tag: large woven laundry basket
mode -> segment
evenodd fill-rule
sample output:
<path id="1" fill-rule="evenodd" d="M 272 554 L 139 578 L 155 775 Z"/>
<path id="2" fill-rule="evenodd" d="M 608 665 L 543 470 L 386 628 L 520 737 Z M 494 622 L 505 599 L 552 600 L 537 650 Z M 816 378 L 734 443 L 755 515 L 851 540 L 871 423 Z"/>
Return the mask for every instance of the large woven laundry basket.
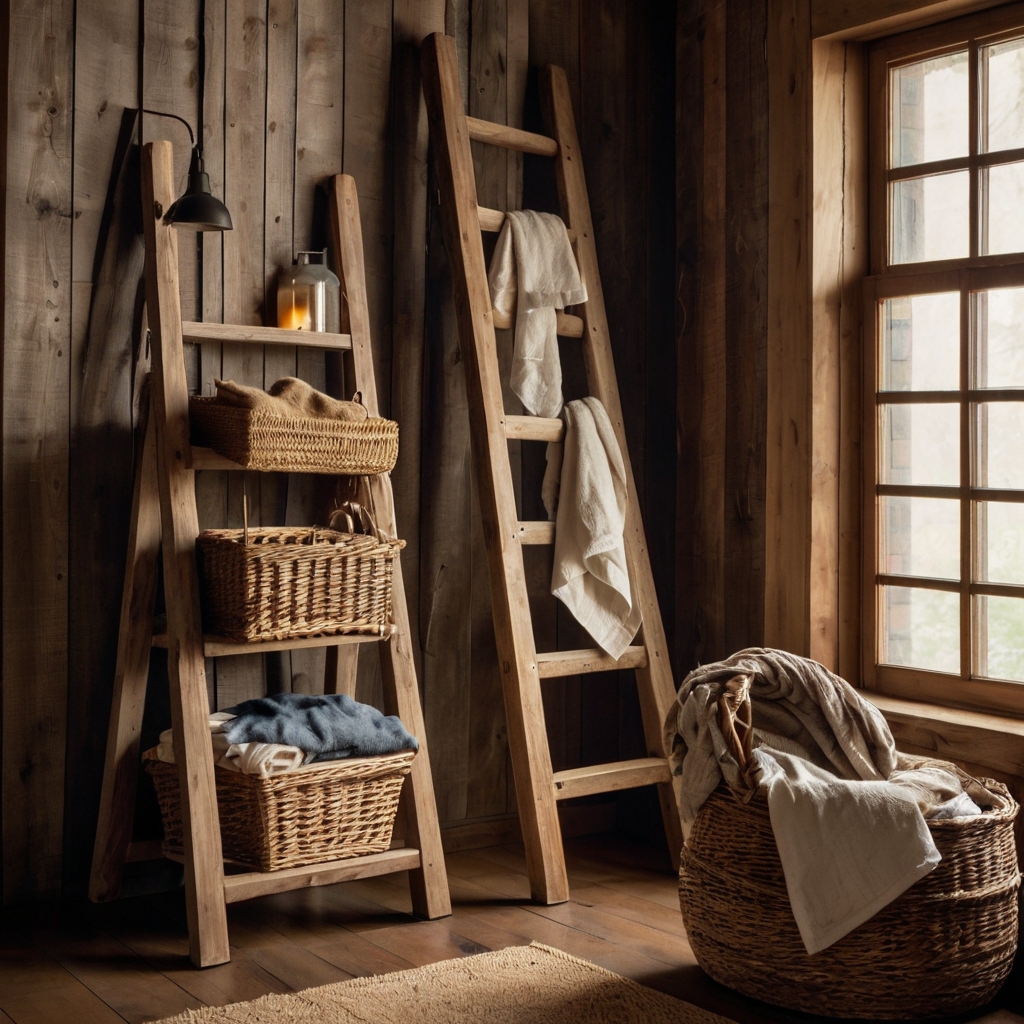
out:
<path id="1" fill-rule="evenodd" d="M 987 789 L 1007 799 L 1006 809 L 989 811 L 977 817 L 928 821 L 929 827 L 942 857 L 940 865 L 863 925 L 813 957 L 807 954 L 794 920 L 763 790 L 744 806 L 722 785 L 700 809 L 680 859 L 680 901 L 688 939 L 701 967 L 712 979 L 749 996 L 792 1009 L 828 1016 L 879 1019 L 924 1018 L 954 1014 L 981 1007 L 992 999 L 1011 969 L 1017 945 L 1019 873 L 1012 830 L 1018 807 L 1002 784 L 981 779 Z"/>

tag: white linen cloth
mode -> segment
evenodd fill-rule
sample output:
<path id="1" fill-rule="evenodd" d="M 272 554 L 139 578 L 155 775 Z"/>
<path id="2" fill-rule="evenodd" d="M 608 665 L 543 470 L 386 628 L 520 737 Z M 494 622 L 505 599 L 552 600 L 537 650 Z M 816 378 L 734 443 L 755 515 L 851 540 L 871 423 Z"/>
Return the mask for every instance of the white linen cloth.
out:
<path id="1" fill-rule="evenodd" d="M 590 397 L 568 403 L 564 410 L 565 431 L 557 505 L 551 593 L 562 601 L 596 642 L 609 655 L 618 659 L 633 638 L 640 624 L 640 612 L 633 600 L 623 538 L 627 494 L 625 471 L 621 453 L 609 416 L 598 398 Z M 550 461 L 543 489 L 545 504 L 555 501 L 553 482 L 559 479 L 556 461 Z"/>
<path id="2" fill-rule="evenodd" d="M 793 913 L 808 955 L 820 952 L 862 924 L 937 866 L 941 857 L 913 795 L 903 788 L 883 781 L 846 781 L 803 758 L 762 747 L 753 751 L 753 760 L 761 771 L 760 782 L 766 788 L 769 812 Z"/>
<path id="3" fill-rule="evenodd" d="M 215 764 L 238 772 L 266 777 L 296 770 L 304 765 L 311 755 L 297 747 L 279 744 L 255 742 L 230 744 L 224 734 L 224 725 L 237 716 L 224 712 L 210 714 L 209 721 Z M 156 756 L 166 763 L 175 763 L 172 728 L 160 733 Z"/>
<path id="4" fill-rule="evenodd" d="M 503 316 L 511 316 L 515 307 L 515 342 L 510 384 L 529 413 L 545 417 L 557 417 L 562 409 L 562 379 L 556 329 L 556 310 L 586 301 L 587 297 L 563 222 L 558 216 L 534 211 L 509 211 L 495 247 L 488 274 L 492 308 Z"/>

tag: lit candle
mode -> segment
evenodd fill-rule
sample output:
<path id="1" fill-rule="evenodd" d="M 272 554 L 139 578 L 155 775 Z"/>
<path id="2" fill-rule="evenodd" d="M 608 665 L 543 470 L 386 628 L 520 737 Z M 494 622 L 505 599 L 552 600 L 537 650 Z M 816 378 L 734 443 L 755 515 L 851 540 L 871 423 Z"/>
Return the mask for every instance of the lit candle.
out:
<path id="1" fill-rule="evenodd" d="M 308 288 L 301 286 L 298 288 L 291 288 L 286 290 L 284 303 L 279 303 L 278 327 L 295 330 L 312 330 L 311 315 L 308 300 Z"/>

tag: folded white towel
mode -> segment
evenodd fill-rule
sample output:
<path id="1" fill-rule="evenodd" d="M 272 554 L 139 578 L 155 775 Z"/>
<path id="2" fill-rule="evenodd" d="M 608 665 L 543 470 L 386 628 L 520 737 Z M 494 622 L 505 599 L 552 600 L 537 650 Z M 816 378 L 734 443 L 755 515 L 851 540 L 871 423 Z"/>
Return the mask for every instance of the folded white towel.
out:
<path id="1" fill-rule="evenodd" d="M 752 755 L 761 772 L 761 785 L 766 787 L 769 812 L 794 916 L 809 955 L 825 949 L 870 918 L 939 864 L 941 858 L 912 791 L 884 781 L 851 781 L 842 779 L 802 758 L 760 746 Z"/>
<path id="2" fill-rule="evenodd" d="M 552 593 L 561 600 L 602 649 L 617 659 L 635 635 L 640 624 L 639 608 L 633 602 L 623 539 L 626 504 L 626 477 L 620 449 L 608 415 L 598 398 L 590 397 L 569 403 L 564 409 L 565 435 L 555 533 Z"/>
<path id="3" fill-rule="evenodd" d="M 538 416 L 557 417 L 562 408 L 561 372 L 556 329 L 556 309 L 586 301 L 587 297 L 563 222 L 556 215 L 529 211 L 509 211 L 495 248 L 488 275 L 492 308 L 503 316 L 511 316 L 515 306 L 515 346 L 510 384 L 528 412 Z"/>
<path id="4" fill-rule="evenodd" d="M 246 774 L 253 774 L 266 777 L 292 771 L 303 766 L 312 755 L 296 747 L 279 744 L 255 742 L 230 744 L 224 733 L 224 725 L 236 717 L 232 713 L 218 712 L 210 715 L 209 723 L 215 763 L 223 767 Z M 160 734 L 157 750 L 158 759 L 168 763 L 175 763 L 173 731 L 169 729 Z"/>

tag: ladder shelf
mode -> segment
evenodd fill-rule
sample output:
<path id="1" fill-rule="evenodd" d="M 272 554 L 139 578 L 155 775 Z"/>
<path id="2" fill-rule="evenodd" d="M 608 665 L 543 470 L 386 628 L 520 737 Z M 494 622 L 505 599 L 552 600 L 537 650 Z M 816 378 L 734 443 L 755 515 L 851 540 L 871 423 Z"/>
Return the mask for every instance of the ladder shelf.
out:
<path id="1" fill-rule="evenodd" d="M 89 893 L 94 902 L 117 898 L 125 862 L 161 855 L 152 843 L 132 843 L 133 812 L 140 761 L 140 738 L 151 647 L 167 647 L 173 733 L 181 791 L 186 902 L 191 960 L 200 967 L 230 960 L 226 904 L 270 893 L 407 870 L 414 912 L 425 919 L 450 915 L 451 910 L 422 711 L 415 672 L 400 559 L 394 560 L 392 628 L 388 636 L 340 635 L 242 644 L 202 634 L 195 546 L 199 532 L 193 470 L 243 468 L 190 442 L 184 340 L 313 346 L 351 352 L 355 383 L 370 417 L 379 416 L 371 353 L 361 230 L 354 180 L 341 174 L 331 180 L 330 207 L 333 242 L 348 312 L 350 334 L 325 334 L 269 328 L 181 322 L 176 233 L 162 218 L 175 196 L 171 144 L 157 141 L 143 147 L 143 213 L 146 241 L 146 296 L 153 341 L 152 387 L 135 479 L 113 698 Z M 324 691 L 353 693 L 359 644 L 379 642 L 385 712 L 399 716 L 421 745 L 401 794 L 400 808 L 409 845 L 351 859 L 270 872 L 225 873 L 218 816 L 204 658 L 316 646 L 328 649 Z M 360 497 L 382 531 L 397 537 L 390 478 L 383 474 L 359 479 Z M 154 629 L 158 557 L 162 554 L 166 623 Z"/>

